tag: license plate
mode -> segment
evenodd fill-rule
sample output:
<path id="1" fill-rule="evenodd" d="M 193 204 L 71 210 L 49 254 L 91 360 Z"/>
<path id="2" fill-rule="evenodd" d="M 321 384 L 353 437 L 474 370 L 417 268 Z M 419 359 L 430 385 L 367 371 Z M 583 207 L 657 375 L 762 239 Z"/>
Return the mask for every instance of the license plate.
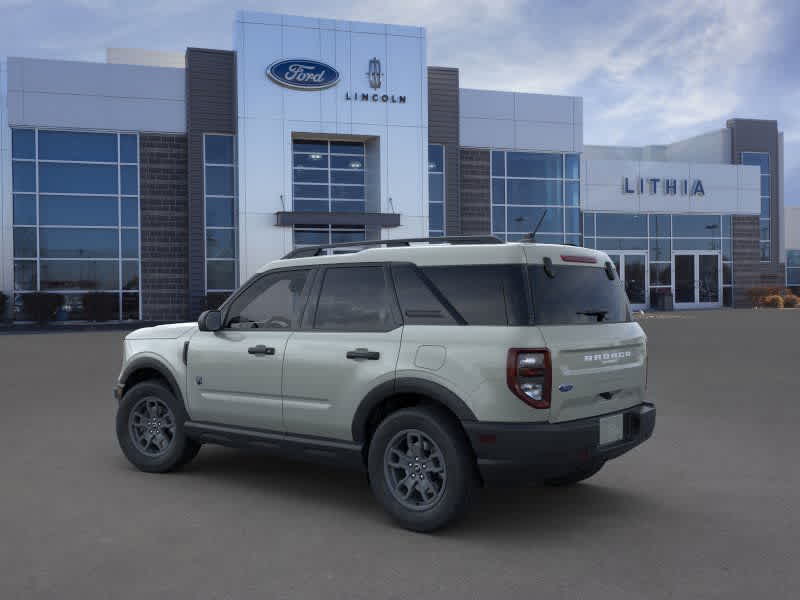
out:
<path id="1" fill-rule="evenodd" d="M 623 418 L 623 414 L 619 414 L 599 418 L 599 446 L 611 444 L 619 441 L 623 439 L 624 431 Z"/>

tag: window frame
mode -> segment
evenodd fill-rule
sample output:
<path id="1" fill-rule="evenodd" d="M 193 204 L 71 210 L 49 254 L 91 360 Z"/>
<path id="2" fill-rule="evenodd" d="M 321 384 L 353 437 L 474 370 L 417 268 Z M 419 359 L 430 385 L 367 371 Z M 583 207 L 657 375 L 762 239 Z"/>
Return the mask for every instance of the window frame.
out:
<path id="1" fill-rule="evenodd" d="M 202 213 L 203 225 L 203 279 L 205 294 L 233 293 L 239 284 L 239 245 L 238 182 L 238 147 L 236 134 L 209 131 L 202 134 L 202 167 L 203 189 L 203 209 Z M 208 193 L 207 178 L 209 167 L 218 167 L 231 168 L 233 173 L 233 186 L 232 195 Z M 209 229 L 231 231 L 233 236 L 233 257 L 208 257 L 208 241 Z M 214 198 L 231 199 L 233 210 L 231 226 L 209 225 L 207 221 L 208 198 Z M 232 163 L 213 163 L 207 162 L 206 153 L 206 145 L 208 137 L 225 137 L 231 139 L 232 147 Z M 213 288 L 208 285 L 208 262 L 222 262 L 233 263 L 234 276 L 232 288 Z"/>

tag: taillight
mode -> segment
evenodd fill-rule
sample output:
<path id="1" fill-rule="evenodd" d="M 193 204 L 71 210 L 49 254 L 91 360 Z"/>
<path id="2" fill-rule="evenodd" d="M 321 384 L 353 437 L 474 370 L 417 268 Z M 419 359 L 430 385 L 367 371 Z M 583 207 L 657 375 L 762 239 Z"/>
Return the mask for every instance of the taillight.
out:
<path id="1" fill-rule="evenodd" d="M 551 384 L 552 379 L 550 354 L 547 349 L 529 349 L 513 348 L 508 351 L 507 366 L 507 384 L 511 391 L 524 402 L 535 408 L 550 408 Z"/>

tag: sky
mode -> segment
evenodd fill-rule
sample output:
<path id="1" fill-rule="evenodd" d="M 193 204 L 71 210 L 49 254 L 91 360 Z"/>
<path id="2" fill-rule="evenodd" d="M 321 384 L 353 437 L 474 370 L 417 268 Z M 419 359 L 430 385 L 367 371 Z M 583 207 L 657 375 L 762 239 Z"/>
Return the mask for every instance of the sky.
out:
<path id="1" fill-rule="evenodd" d="M 131 47 L 182 52 L 187 46 L 231 49 L 234 12 L 241 9 L 424 26 L 428 32 L 428 65 L 459 67 L 462 87 L 583 96 L 584 102 L 584 140 L 585 144 L 622 145 L 664 144 L 724 126 L 730 117 L 776 119 L 785 136 L 785 203 L 800 205 L 800 36 L 795 26 L 800 20 L 800 2 L 789 0 L 690 0 L 602 1 L 567 0 L 543 2 L 512 0 L 404 0 L 391 3 L 372 0 L 223 1 L 219 0 L 76 0 L 57 2 L 42 0 L 0 0 L 0 55 L 103 61 L 106 47 Z"/>

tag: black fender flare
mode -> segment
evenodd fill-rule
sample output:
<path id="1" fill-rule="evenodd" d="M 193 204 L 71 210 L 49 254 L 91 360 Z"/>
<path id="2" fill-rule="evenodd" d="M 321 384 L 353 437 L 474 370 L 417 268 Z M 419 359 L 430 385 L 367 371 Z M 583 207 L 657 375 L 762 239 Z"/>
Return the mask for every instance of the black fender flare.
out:
<path id="1" fill-rule="evenodd" d="M 450 390 L 440 384 L 424 379 L 409 377 L 404 377 L 385 382 L 375 387 L 362 399 L 354 415 L 352 425 L 352 432 L 353 440 L 357 442 L 366 442 L 366 432 L 369 416 L 376 407 L 386 399 L 390 397 L 405 394 L 411 394 L 425 396 L 449 409 L 461 421 L 477 421 L 477 417 L 462 399 Z"/>
<path id="2" fill-rule="evenodd" d="M 146 356 L 145 357 L 135 358 L 128 363 L 123 370 L 119 378 L 119 384 L 124 386 L 131 375 L 137 371 L 144 369 L 151 369 L 157 371 L 167 382 L 172 392 L 179 401 L 185 405 L 183 395 L 175 377 L 170 369 L 162 362 L 152 357 Z"/>

